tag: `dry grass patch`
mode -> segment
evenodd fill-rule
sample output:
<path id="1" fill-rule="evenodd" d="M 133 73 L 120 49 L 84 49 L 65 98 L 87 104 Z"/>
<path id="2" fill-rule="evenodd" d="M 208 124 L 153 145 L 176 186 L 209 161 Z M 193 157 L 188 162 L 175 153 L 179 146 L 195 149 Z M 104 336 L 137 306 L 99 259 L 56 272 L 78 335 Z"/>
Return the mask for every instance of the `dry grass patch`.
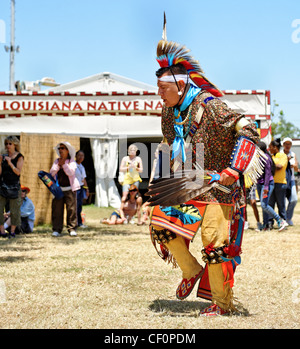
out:
<path id="1" fill-rule="evenodd" d="M 299 328 L 299 303 L 300 299 L 299 248 L 300 207 L 298 204 L 295 215 L 295 225 L 280 233 L 276 230 L 258 233 L 251 228 L 244 234 L 242 261 L 236 272 L 234 292 L 240 303 L 240 314 L 210 319 L 198 317 L 199 311 L 208 305 L 207 301 L 195 297 L 196 290 L 185 302 L 176 300 L 175 291 L 180 279 L 180 271 L 164 263 L 157 255 L 150 241 L 148 227 L 135 225 L 119 226 L 106 226 L 99 223 L 100 219 L 109 216 L 111 209 L 102 209 L 91 206 L 84 207 L 89 228 L 78 231 L 78 235 L 75 239 L 65 234 L 59 238 L 52 238 L 50 226 L 36 227 L 34 234 L 22 235 L 10 240 L 0 239 L 0 308 L 1 328 L 55 328 L 156 329 L 245 328 L 249 329 L 274 328 Z M 191 246 L 192 252 L 200 258 L 201 240 L 199 235 Z M 253 215 L 249 206 L 249 219 L 251 226 L 255 226 Z"/>

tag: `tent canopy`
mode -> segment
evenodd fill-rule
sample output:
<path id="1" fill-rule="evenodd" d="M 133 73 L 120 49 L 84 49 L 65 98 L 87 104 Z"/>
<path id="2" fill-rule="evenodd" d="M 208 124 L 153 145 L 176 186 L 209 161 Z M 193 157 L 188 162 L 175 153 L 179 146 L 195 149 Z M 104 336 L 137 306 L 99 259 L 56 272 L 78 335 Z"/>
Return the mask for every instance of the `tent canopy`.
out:
<path id="1" fill-rule="evenodd" d="M 72 116 L 68 117 L 52 116 L 20 117 L 21 118 L 11 117 L 5 118 L 0 120 L 1 129 L 0 133 L 5 134 L 13 134 L 18 135 L 22 132 L 29 134 L 62 134 L 82 137 L 83 138 L 101 138 L 106 139 L 127 138 L 146 137 L 162 137 L 161 126 L 161 118 L 156 116 L 123 116 L 102 115 L 98 116 Z"/>

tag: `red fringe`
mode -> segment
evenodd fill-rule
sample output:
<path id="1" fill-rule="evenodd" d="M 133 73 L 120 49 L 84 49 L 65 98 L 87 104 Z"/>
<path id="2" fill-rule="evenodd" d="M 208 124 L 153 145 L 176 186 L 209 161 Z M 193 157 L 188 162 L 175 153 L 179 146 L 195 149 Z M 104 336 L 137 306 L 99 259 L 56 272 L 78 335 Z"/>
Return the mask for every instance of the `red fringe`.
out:
<path id="1" fill-rule="evenodd" d="M 232 244 L 228 246 L 223 248 L 224 254 L 225 252 L 228 256 L 233 257 L 239 256 L 241 253 L 241 249 L 240 247 L 233 244 Z"/>
<path id="2" fill-rule="evenodd" d="M 224 276 L 224 280 L 225 280 L 223 284 L 223 288 L 228 283 L 229 283 L 231 288 L 234 286 L 234 277 L 233 266 L 231 261 L 226 261 L 228 262 L 220 263 L 222 264 L 222 268 Z M 227 276 L 228 274 L 228 279 L 226 282 Z"/>
<path id="3" fill-rule="evenodd" d="M 161 252 L 163 256 L 162 259 L 165 260 L 167 259 L 169 255 L 169 251 L 168 250 L 164 248 L 164 246 L 160 244 L 160 246 Z"/>
<path id="4" fill-rule="evenodd" d="M 208 255 L 211 251 L 214 251 L 214 245 L 215 244 L 211 243 L 205 247 L 205 251 Z"/>

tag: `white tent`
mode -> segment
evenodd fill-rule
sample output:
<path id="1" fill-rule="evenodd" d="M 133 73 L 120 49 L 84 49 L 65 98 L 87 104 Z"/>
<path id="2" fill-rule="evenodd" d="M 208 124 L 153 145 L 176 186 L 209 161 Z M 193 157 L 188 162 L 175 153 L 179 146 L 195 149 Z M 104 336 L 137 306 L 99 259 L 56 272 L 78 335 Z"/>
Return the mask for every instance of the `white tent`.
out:
<path id="1" fill-rule="evenodd" d="M 68 91 L 74 93 L 78 92 L 93 93 L 97 91 L 105 92 L 109 92 L 116 91 L 120 93 L 126 93 L 129 91 L 141 92 L 145 91 L 152 92 L 156 92 L 157 88 L 154 86 L 131 79 L 115 74 L 108 72 L 105 72 L 98 74 L 78 80 L 55 87 L 50 90 L 56 92 L 61 92 Z"/>

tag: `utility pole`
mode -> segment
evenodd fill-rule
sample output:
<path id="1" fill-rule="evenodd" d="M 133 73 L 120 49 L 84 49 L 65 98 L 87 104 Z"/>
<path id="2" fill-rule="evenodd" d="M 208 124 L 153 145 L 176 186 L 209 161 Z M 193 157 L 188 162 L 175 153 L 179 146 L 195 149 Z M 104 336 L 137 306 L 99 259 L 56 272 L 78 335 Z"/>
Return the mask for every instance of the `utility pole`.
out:
<path id="1" fill-rule="evenodd" d="M 14 63 L 15 57 L 15 52 L 19 52 L 19 46 L 15 47 L 15 0 L 11 0 L 11 31 L 10 46 L 5 46 L 5 48 L 6 52 L 10 52 L 10 70 L 9 83 L 9 87 L 10 91 L 14 90 L 15 80 L 15 61 Z"/>
<path id="2" fill-rule="evenodd" d="M 10 59 L 10 89 L 11 91 L 14 89 L 15 77 L 14 56 L 16 55 L 14 54 L 15 48 L 15 0 L 11 0 L 11 40 Z"/>

